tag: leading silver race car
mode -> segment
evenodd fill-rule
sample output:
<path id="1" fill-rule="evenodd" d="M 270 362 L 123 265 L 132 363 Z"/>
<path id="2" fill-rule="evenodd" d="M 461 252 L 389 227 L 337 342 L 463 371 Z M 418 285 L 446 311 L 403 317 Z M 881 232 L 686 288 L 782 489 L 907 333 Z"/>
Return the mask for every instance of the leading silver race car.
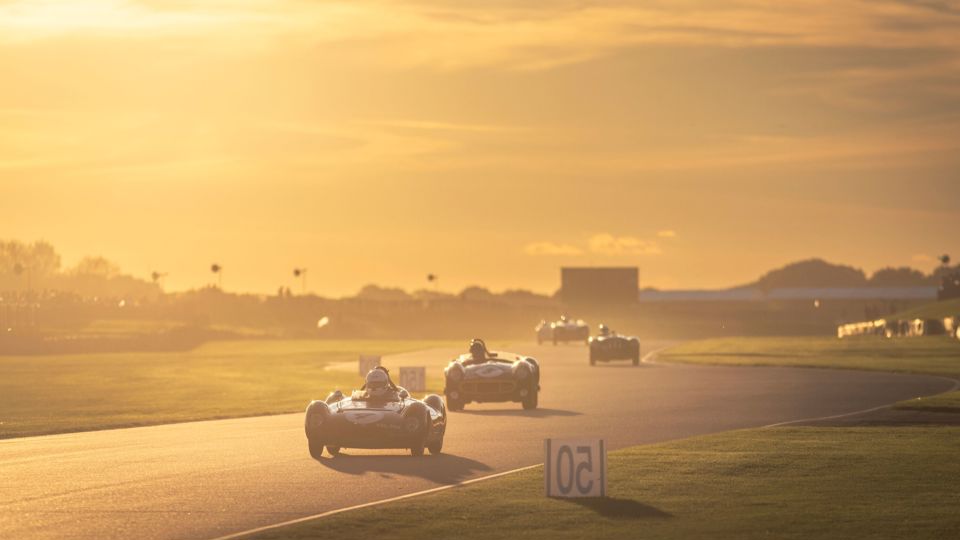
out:
<path id="1" fill-rule="evenodd" d="M 619 335 L 601 323 L 599 335 L 589 339 L 589 355 L 590 365 L 595 365 L 597 361 L 626 360 L 631 360 L 634 366 L 639 365 L 640 357 L 640 340 L 636 337 Z"/>
<path id="2" fill-rule="evenodd" d="M 538 395 L 540 388 L 540 370 L 538 362 L 533 358 L 505 352 L 489 352 L 482 340 L 474 339 L 470 345 L 470 352 L 454 359 L 444 371 L 446 383 L 444 393 L 451 411 L 462 410 L 468 402 L 521 402 L 524 409 L 536 409 L 538 405 Z"/>
<path id="3" fill-rule="evenodd" d="M 386 368 L 378 367 L 368 373 L 364 386 L 347 397 L 338 390 L 332 393 L 324 400 L 314 400 L 307 406 L 305 417 L 305 428 L 310 454 L 319 460 L 325 447 L 332 456 L 339 455 L 341 448 L 383 449 L 388 448 L 408 448 L 413 456 L 421 456 L 426 448 L 433 454 L 439 454 L 442 448 L 447 418 L 445 404 L 439 395 L 427 395 L 422 401 L 412 398 L 407 390 L 393 383 Z"/>

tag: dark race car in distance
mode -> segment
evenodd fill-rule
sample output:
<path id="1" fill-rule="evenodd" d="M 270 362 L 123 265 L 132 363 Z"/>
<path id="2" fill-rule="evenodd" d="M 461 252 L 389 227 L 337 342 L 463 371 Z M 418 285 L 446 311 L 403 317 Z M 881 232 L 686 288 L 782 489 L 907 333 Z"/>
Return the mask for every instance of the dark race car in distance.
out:
<path id="1" fill-rule="evenodd" d="M 601 325 L 600 334 L 589 339 L 589 355 L 590 365 L 594 365 L 599 361 L 604 362 L 618 360 L 631 360 L 634 366 L 639 365 L 640 357 L 640 342 L 638 338 L 633 336 L 621 336 Z"/>
<path id="2" fill-rule="evenodd" d="M 549 325 L 552 331 L 552 340 L 554 345 L 563 342 L 578 342 L 588 343 L 589 339 L 589 326 L 582 320 L 576 320 L 570 319 L 565 316 L 561 316 L 560 320 Z"/>
<path id="3" fill-rule="evenodd" d="M 538 362 L 533 358 L 507 352 L 489 352 L 482 340 L 476 339 L 471 342 L 470 352 L 453 359 L 444 371 L 445 379 L 445 394 L 448 407 L 455 411 L 462 410 L 468 402 L 520 402 L 525 410 L 537 409 L 538 403 L 540 368 Z"/>
<path id="4" fill-rule="evenodd" d="M 332 456 L 338 456 L 342 448 L 383 449 L 409 449 L 413 456 L 422 455 L 425 447 L 433 454 L 439 454 L 442 448 L 447 418 L 445 405 L 441 397 L 434 394 L 426 396 L 422 401 L 412 398 L 407 390 L 392 383 L 383 368 L 377 367 L 369 373 L 364 387 L 347 397 L 338 390 L 332 393 L 324 400 L 314 400 L 307 406 L 305 417 L 305 430 L 311 455 L 319 460 L 325 447 Z M 370 385 L 380 385 L 382 380 L 387 382 L 379 389 Z"/>

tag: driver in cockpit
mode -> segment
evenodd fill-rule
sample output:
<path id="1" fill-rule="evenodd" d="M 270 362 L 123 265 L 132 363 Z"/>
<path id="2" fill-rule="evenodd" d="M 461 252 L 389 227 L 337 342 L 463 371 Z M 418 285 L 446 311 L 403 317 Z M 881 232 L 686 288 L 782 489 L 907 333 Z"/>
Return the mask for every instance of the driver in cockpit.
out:
<path id="1" fill-rule="evenodd" d="M 381 366 L 377 366 L 366 375 L 364 384 L 360 390 L 354 392 L 352 399 L 372 401 L 398 401 L 400 388 L 391 380 L 387 368 Z"/>
<path id="2" fill-rule="evenodd" d="M 464 362 L 465 365 L 478 364 L 486 362 L 491 358 L 491 356 L 483 340 L 475 338 L 470 342 L 469 350 L 470 358 Z"/>

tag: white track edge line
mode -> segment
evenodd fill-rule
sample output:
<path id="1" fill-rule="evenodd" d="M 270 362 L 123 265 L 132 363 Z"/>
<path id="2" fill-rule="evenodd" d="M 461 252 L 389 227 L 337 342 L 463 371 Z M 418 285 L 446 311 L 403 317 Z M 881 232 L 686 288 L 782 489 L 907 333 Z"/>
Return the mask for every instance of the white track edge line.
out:
<path id="1" fill-rule="evenodd" d="M 453 484 L 444 485 L 429 489 L 380 500 L 328 511 L 291 520 L 213 538 L 212 540 L 230 540 L 286 526 L 331 516 L 342 513 L 385 504 L 424 495 L 435 493 L 508 475 L 539 467 L 542 463 L 531 465 L 472 479 Z"/>
<path id="2" fill-rule="evenodd" d="M 884 409 L 890 408 L 896 403 L 891 403 L 865 409 L 840 414 L 786 421 L 765 425 L 758 428 L 747 428 L 750 429 L 765 429 L 801 423 L 835 419 L 864 414 Z M 936 378 L 954 382 L 953 386 L 945 391 L 927 396 L 919 396 L 911 399 L 918 399 L 922 397 L 931 397 L 955 391 L 960 388 L 960 379 L 945 376 L 917 373 L 897 372 L 856 370 L 854 371 L 888 373 L 903 375 L 916 375 Z M 668 347 L 661 347 L 645 356 L 642 361 L 646 363 L 660 365 L 670 365 L 655 362 L 656 354 Z M 803 369 L 808 366 L 768 366 L 758 365 L 748 367 L 791 367 Z M 697 364 L 700 365 L 709 365 L 707 364 Z"/>
<path id="3" fill-rule="evenodd" d="M 380 500 L 328 511 L 278 523 L 216 537 L 209 540 L 231 540 L 282 527 L 322 518 L 346 512 L 380 505 L 438 492 L 524 471 L 541 466 L 542 462 L 527 466 L 468 480 L 454 484 L 444 485 L 429 489 Z M 650 358 L 666 347 L 661 347 L 644 355 L 641 361 L 649 364 Z"/>
<path id="4" fill-rule="evenodd" d="M 531 465 L 468 480 L 453 484 L 446 485 L 394 497 L 328 511 L 295 519 L 217 537 L 209 540 L 233 540 L 261 532 L 323 518 L 351 511 L 390 503 L 429 494 L 436 493 L 455 488 L 520 472 L 542 466 L 542 463 Z M 833 419 L 862 414 L 891 407 L 892 403 L 871 408 L 835 415 L 782 422 L 748 429 L 764 429 L 797 423 Z M 656 364 L 655 360 L 657 353 L 669 347 L 661 347 L 644 355 L 640 362 L 650 364 Z M 925 375 L 953 381 L 954 387 L 941 393 L 951 392 L 960 388 L 960 380 L 941 376 Z"/>

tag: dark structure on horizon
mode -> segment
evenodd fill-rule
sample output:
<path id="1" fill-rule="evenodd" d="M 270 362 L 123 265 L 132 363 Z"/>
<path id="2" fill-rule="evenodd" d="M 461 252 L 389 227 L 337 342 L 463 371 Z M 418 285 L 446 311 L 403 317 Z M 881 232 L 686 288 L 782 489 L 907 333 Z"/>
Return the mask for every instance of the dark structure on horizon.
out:
<path id="1" fill-rule="evenodd" d="M 938 288 L 938 300 L 946 300 L 960 298 L 960 271 L 946 274 L 942 277 L 940 286 Z"/>
<path id="2" fill-rule="evenodd" d="M 639 271 L 637 267 L 563 267 L 561 271 L 561 299 L 565 304 L 576 305 L 626 306 L 637 304 L 639 297 Z"/>

